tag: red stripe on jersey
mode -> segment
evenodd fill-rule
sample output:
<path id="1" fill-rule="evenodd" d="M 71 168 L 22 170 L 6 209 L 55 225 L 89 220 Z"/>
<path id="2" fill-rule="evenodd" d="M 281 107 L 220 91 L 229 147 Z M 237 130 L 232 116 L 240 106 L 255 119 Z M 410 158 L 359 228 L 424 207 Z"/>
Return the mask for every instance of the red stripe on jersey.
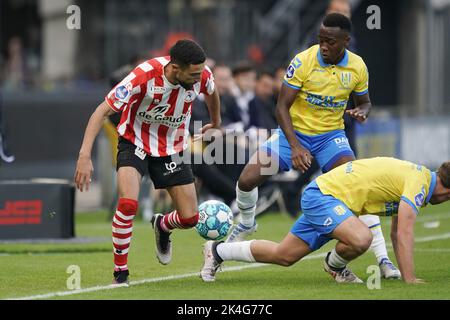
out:
<path id="1" fill-rule="evenodd" d="M 142 123 L 141 134 L 141 138 L 143 142 L 144 147 L 144 151 L 148 153 L 148 154 L 152 154 L 150 143 L 150 124 L 144 122 Z M 154 94 L 153 100 L 151 104 L 148 107 L 146 111 L 150 110 L 152 108 L 156 105 L 153 101 L 157 100 L 161 101 L 163 97 L 163 94 Z M 161 76 L 155 76 L 154 86 L 159 87 L 160 87 L 164 86 L 164 82 Z"/>
<path id="2" fill-rule="evenodd" d="M 158 129 L 158 151 L 161 157 L 162 156 L 166 156 L 167 154 L 167 133 L 169 129 L 169 127 L 164 125 L 160 125 Z M 178 95 L 180 91 L 181 90 L 177 88 L 172 90 L 168 101 L 169 109 L 166 113 L 165 115 L 170 116 L 174 114 L 176 107 Z"/>
<path id="3" fill-rule="evenodd" d="M 141 89 L 139 94 L 131 98 L 128 104 L 127 111 L 122 113 L 121 119 L 119 125 L 119 127 L 128 120 L 129 113 L 131 113 L 130 117 L 130 121 L 127 125 L 123 137 L 134 144 L 135 142 L 134 123 L 137 111 L 138 108 L 144 98 L 146 93 L 146 89 L 147 77 L 145 71 L 139 68 L 132 70 L 136 77 L 132 81 L 133 84 L 139 85 Z"/>
<path id="4" fill-rule="evenodd" d="M 163 69 L 162 68 L 162 64 L 155 58 L 147 61 L 154 69 L 155 70 Z M 171 58 L 167 59 L 170 60 L 170 59 Z"/>
<path id="5" fill-rule="evenodd" d="M 184 136 L 185 132 L 186 122 L 184 122 L 177 130 L 174 141 L 174 150 L 178 153 L 182 151 L 183 150 L 184 142 Z M 192 106 L 192 102 L 190 103 L 185 102 L 184 105 L 183 110 L 183 114 L 187 114 L 189 110 Z"/>
<path id="6" fill-rule="evenodd" d="M 212 75 L 209 69 L 205 68 L 203 72 L 202 73 L 201 85 L 200 89 L 200 93 L 205 93 L 203 94 L 209 95 L 209 93 L 207 91 L 206 85 L 208 80 L 211 76 Z"/>

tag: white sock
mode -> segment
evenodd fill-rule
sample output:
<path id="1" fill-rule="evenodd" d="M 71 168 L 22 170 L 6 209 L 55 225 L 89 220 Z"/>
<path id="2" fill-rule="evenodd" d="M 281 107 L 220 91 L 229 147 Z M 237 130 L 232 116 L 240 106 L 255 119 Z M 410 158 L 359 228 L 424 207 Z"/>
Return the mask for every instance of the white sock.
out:
<path id="1" fill-rule="evenodd" d="M 236 188 L 237 202 L 238 206 L 241 216 L 241 223 L 245 226 L 249 228 L 253 227 L 255 223 L 255 214 L 256 204 L 258 197 L 258 187 L 249 192 L 247 192 L 240 190 L 237 183 Z"/>
<path id="2" fill-rule="evenodd" d="M 332 267 L 332 268 L 341 269 L 345 267 L 348 263 L 350 261 L 348 261 L 344 259 L 340 256 L 337 253 L 334 248 L 333 248 L 330 255 L 328 257 L 328 262 L 327 260 L 328 265 Z"/>
<path id="3" fill-rule="evenodd" d="M 233 260 L 236 261 L 250 262 L 255 262 L 255 259 L 252 254 L 250 249 L 251 243 L 255 240 L 250 240 L 252 241 L 247 241 L 231 243 L 221 243 L 217 245 L 216 249 L 217 253 L 222 260 L 227 261 Z"/>
<path id="4" fill-rule="evenodd" d="M 380 217 L 373 215 L 363 215 L 358 218 L 362 221 L 368 226 L 371 231 L 373 236 L 373 240 L 370 248 L 374 253 L 379 264 L 383 259 L 389 259 L 388 257 L 385 240 L 382 231 L 380 221 Z"/>

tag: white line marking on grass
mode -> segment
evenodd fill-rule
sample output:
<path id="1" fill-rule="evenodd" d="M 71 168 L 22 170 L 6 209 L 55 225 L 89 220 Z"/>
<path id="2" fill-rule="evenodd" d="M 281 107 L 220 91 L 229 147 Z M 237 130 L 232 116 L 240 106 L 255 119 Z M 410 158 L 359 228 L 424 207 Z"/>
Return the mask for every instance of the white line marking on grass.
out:
<path id="1" fill-rule="evenodd" d="M 118 286 L 109 285 L 105 286 L 98 286 L 77 290 L 56 292 L 52 293 L 8 299 L 11 300 L 24 300 L 47 299 L 55 297 L 60 297 L 84 293 L 115 289 L 125 287 L 123 286 Z M 192 277 L 199 276 L 199 272 L 191 273 L 154 278 L 150 278 L 136 281 L 131 281 L 129 285 L 131 286 L 136 285 L 174 280 Z M 238 271 L 246 269 L 267 266 L 271 266 L 271 264 L 254 263 L 240 266 L 227 267 L 223 268 L 222 272 L 229 272 Z M 415 242 L 419 243 L 437 240 L 450 239 L 450 233 L 445 233 L 445 234 L 416 238 Z M 326 256 L 326 253 L 321 253 L 307 256 L 301 260 L 308 260 L 322 258 Z M 388 243 L 388 245 L 392 245 Z"/>
<path id="2" fill-rule="evenodd" d="M 416 237 L 415 242 L 419 243 L 423 242 L 427 242 L 437 240 L 441 240 L 450 238 L 450 233 L 446 233 L 444 234 L 436 235 L 423 237 L 417 238 Z"/>
<path id="3" fill-rule="evenodd" d="M 435 252 L 446 253 L 450 253 L 450 248 L 419 248 L 415 248 L 414 251 L 421 252 Z"/>
<path id="4" fill-rule="evenodd" d="M 9 300 L 26 300 L 45 299 L 49 299 L 49 298 L 66 296 L 84 293 L 115 289 L 120 288 L 127 287 L 124 285 L 108 285 L 104 286 L 99 286 L 91 287 L 84 289 L 77 290 L 56 292 L 45 294 L 23 297 L 6 299 Z M 147 283 L 151 283 L 167 281 L 199 276 L 201 274 L 198 272 L 194 273 L 191 273 L 162 277 L 143 279 L 144 280 L 131 281 L 129 284 L 130 286 L 139 285 Z M 222 272 L 229 272 L 238 271 L 246 269 L 262 267 L 267 266 L 274 266 L 270 264 L 254 263 L 240 266 L 226 267 L 222 268 Z M 301 260 L 308 260 L 322 258 L 326 256 L 326 253 L 318 254 L 307 256 Z"/>

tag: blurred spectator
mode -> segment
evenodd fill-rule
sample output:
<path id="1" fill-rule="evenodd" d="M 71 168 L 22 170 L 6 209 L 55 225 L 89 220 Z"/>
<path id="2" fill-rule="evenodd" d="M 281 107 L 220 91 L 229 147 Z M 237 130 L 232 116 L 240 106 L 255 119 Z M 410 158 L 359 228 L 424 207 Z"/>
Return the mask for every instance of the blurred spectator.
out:
<path id="1" fill-rule="evenodd" d="M 186 39 L 195 40 L 191 33 L 185 32 L 169 32 L 164 43 L 162 47 L 151 52 L 151 56 L 165 56 L 169 55 L 170 48 L 174 45 L 175 45 L 177 41 L 184 39 Z"/>
<path id="2" fill-rule="evenodd" d="M 20 89 L 25 86 L 25 74 L 26 70 L 25 59 L 22 41 L 19 37 L 13 37 L 8 41 L 7 52 L 7 56 L 3 73 L 2 77 L 3 79 L 3 87 L 7 90 Z"/>
<path id="3" fill-rule="evenodd" d="M 4 121 L 2 113 L 2 100 L 1 91 L 0 94 L 0 159 L 1 159 L 0 163 L 3 161 L 7 163 L 12 163 L 15 159 L 15 157 L 11 154 L 9 152 L 5 135 L 5 131 L 3 125 L 3 121 Z"/>
<path id="4" fill-rule="evenodd" d="M 239 121 L 234 122 L 233 128 L 237 131 L 244 132 L 249 128 L 250 124 L 249 107 L 249 103 L 254 97 L 254 93 L 256 81 L 256 71 L 251 65 L 247 64 L 238 64 L 233 70 L 233 74 L 234 84 L 231 89 L 231 94 L 234 98 L 236 102 L 236 106 L 238 107 Z"/>
<path id="5" fill-rule="evenodd" d="M 249 103 L 250 127 L 253 127 L 265 129 L 274 129 L 278 126 L 275 115 L 275 109 L 276 105 L 273 100 L 274 88 L 274 83 L 275 81 L 271 73 L 267 72 L 263 72 L 258 75 L 256 83 L 255 90 L 255 96 Z"/>
<path id="6" fill-rule="evenodd" d="M 273 98 L 275 105 L 276 105 L 278 98 L 279 93 L 280 93 L 283 82 L 284 76 L 286 74 L 287 66 L 283 66 L 276 69 L 274 73 L 274 83 Z"/>

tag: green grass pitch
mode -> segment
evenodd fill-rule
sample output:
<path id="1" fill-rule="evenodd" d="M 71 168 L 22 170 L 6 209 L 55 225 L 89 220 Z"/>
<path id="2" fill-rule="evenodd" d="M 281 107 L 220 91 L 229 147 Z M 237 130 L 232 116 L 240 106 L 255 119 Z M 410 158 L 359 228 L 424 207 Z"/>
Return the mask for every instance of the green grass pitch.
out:
<path id="1" fill-rule="evenodd" d="M 172 263 L 166 267 L 158 264 L 154 251 L 154 238 L 151 226 L 137 219 L 134 224 L 133 237 L 129 258 L 131 287 L 108 289 L 112 279 L 112 261 L 111 224 L 106 221 L 107 211 L 76 215 L 76 233 L 78 237 L 97 238 L 97 242 L 68 244 L 28 243 L 0 243 L 0 299 L 21 298 L 70 299 L 161 299 L 177 300 L 214 299 L 277 300 L 310 299 L 450 299 L 450 203 L 423 209 L 416 224 L 416 236 L 415 259 L 417 276 L 428 281 L 423 285 L 407 285 L 397 280 L 382 280 L 380 289 L 369 289 L 366 285 L 338 284 L 322 270 L 323 254 L 334 245 L 334 240 L 307 259 L 287 268 L 278 266 L 260 265 L 256 267 L 243 263 L 226 263 L 214 283 L 202 283 L 197 274 L 202 264 L 202 240 L 195 230 L 175 231 L 172 237 L 174 247 Z M 293 221 L 285 215 L 277 213 L 268 213 L 258 218 L 259 229 L 253 238 L 280 241 L 289 230 Z M 372 275 L 367 272 L 367 267 L 376 263 L 373 253 L 369 251 L 349 265 L 365 281 Z M 68 289 L 67 281 L 71 274 L 66 271 L 70 265 L 79 266 L 81 274 L 81 291 L 75 292 Z M 390 218 L 382 218 L 383 229 L 387 241 L 390 257 L 394 259 L 389 237 Z"/>

